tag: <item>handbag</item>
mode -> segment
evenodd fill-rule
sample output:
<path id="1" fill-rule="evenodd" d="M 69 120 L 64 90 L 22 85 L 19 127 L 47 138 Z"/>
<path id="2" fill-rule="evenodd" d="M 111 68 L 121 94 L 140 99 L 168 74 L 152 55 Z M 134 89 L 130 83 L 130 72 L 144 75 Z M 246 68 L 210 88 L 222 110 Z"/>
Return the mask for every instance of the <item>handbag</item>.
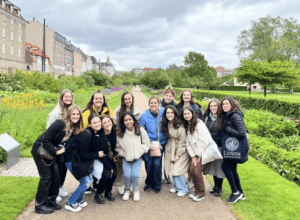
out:
<path id="1" fill-rule="evenodd" d="M 219 159 L 223 159 L 223 158 L 218 148 L 217 144 L 213 141 L 211 141 L 207 146 L 202 155 L 202 157 L 201 161 L 202 165 L 206 164 L 212 161 Z"/>
<path id="2" fill-rule="evenodd" d="M 54 158 L 53 155 L 48 152 L 44 147 L 42 141 L 43 141 L 43 137 L 40 145 L 40 146 L 37 151 L 37 153 L 41 156 L 42 162 L 45 164 L 43 165 L 50 166 L 54 163 L 54 162 L 56 158 L 56 155 Z M 46 162 L 42 159 L 44 158 L 49 160 L 53 160 L 50 164 L 44 163 Z"/>
<path id="3" fill-rule="evenodd" d="M 230 137 L 227 133 L 223 133 L 221 141 L 222 145 L 222 153 L 223 159 L 228 159 L 236 161 L 238 163 L 244 163 L 246 162 L 248 157 L 247 156 L 245 150 L 245 146 L 247 139 L 248 138 L 242 138 Z"/>
<path id="4" fill-rule="evenodd" d="M 150 142 L 150 156 L 153 157 L 160 157 L 161 155 L 161 150 L 162 148 L 159 142 L 160 135 L 159 134 L 159 123 L 158 125 L 158 141 L 154 141 Z"/>

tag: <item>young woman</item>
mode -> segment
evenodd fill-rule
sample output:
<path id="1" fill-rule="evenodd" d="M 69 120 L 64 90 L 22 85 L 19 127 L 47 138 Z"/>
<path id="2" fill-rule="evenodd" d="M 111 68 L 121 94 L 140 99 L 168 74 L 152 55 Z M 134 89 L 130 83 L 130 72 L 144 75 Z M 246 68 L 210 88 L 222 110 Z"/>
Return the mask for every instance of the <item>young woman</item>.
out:
<path id="1" fill-rule="evenodd" d="M 140 123 L 145 129 L 149 137 L 151 142 L 158 141 L 162 148 L 163 153 L 166 143 L 167 139 L 164 134 L 161 128 L 160 122 L 163 114 L 163 109 L 159 109 L 159 99 L 156 95 L 149 98 L 149 109 L 144 112 L 140 119 Z M 157 157 L 150 157 L 150 151 L 143 155 L 143 159 L 145 163 L 146 173 L 147 171 L 146 186 L 144 187 L 144 191 L 148 191 L 153 188 L 156 193 L 160 193 L 161 189 L 161 185 L 162 179 L 161 181 L 162 171 L 162 161 L 161 156 Z M 159 132 L 159 137 L 158 135 Z"/>
<path id="2" fill-rule="evenodd" d="M 47 120 L 47 129 L 49 128 L 52 123 L 59 119 L 65 119 L 67 112 L 67 108 L 71 105 L 73 104 L 73 93 L 68 89 L 66 89 L 61 92 L 60 97 L 56 106 L 49 114 Z M 67 169 L 64 163 L 59 163 L 58 161 L 58 164 L 60 172 L 60 182 L 59 195 L 56 199 L 57 202 L 63 201 L 61 197 L 65 197 L 69 195 L 68 194 L 63 186 L 66 177 L 67 171 Z"/>
<path id="3" fill-rule="evenodd" d="M 171 105 L 175 106 L 177 109 L 177 104 L 174 100 L 175 96 L 175 92 L 173 88 L 171 87 L 173 86 L 166 86 L 165 90 L 164 91 L 164 98 L 160 100 L 161 106 L 161 107 L 165 108 L 166 106 Z"/>
<path id="4" fill-rule="evenodd" d="M 180 122 L 178 118 L 178 112 L 176 107 L 170 105 L 165 108 L 162 119 L 161 123 L 162 125 L 162 129 L 164 133 L 168 138 L 167 144 L 165 150 L 165 155 L 164 162 L 165 172 L 167 176 L 173 176 L 173 186 L 170 190 L 171 194 L 177 192 L 177 196 L 184 196 L 188 193 L 188 189 L 185 180 L 185 175 L 188 171 L 189 167 L 190 159 L 186 146 L 186 134 L 185 130 L 183 126 Z"/>
<path id="5" fill-rule="evenodd" d="M 112 120 L 108 115 L 103 115 L 100 120 L 101 120 L 102 128 L 101 133 L 98 137 L 98 142 L 102 142 L 102 144 L 97 144 L 98 148 L 100 146 L 102 147 L 98 149 L 104 152 L 104 156 L 99 160 L 103 163 L 104 167 L 103 173 L 97 188 L 95 199 L 98 204 L 104 204 L 103 198 L 101 194 L 105 191 L 105 197 L 110 201 L 115 201 L 115 197 L 111 193 L 113 185 L 117 175 L 117 168 L 115 163 L 115 159 L 118 154 L 115 150 L 116 148 L 116 134 L 114 129 L 114 125 Z"/>
<path id="6" fill-rule="evenodd" d="M 134 97 L 132 93 L 133 92 L 127 91 L 123 93 L 121 99 L 121 103 L 120 108 L 114 116 L 113 119 L 115 124 L 117 125 L 119 124 L 119 120 L 124 112 L 129 111 L 131 111 L 137 120 L 138 122 L 140 119 L 141 112 L 140 109 L 136 106 L 134 104 Z M 118 174 L 115 182 L 119 185 L 121 184 L 118 188 L 120 194 L 124 194 L 125 190 L 125 185 L 123 185 L 123 180 L 122 176 L 123 176 L 122 162 L 121 158 L 118 158 L 117 165 L 118 170 Z"/>
<path id="7" fill-rule="evenodd" d="M 177 109 L 179 113 L 182 111 L 183 107 L 191 106 L 192 108 L 195 112 L 198 118 L 202 120 L 203 118 L 201 108 L 201 106 L 195 102 L 194 97 L 191 90 L 187 89 L 186 89 L 184 90 L 183 90 L 180 96 L 180 102 L 178 104 Z"/>
<path id="8" fill-rule="evenodd" d="M 230 97 L 222 99 L 221 105 L 224 112 L 223 117 L 222 132 L 226 133 L 232 137 L 240 138 L 244 138 L 245 142 L 245 153 L 246 157 L 245 161 L 247 161 L 248 157 L 249 144 L 247 139 L 246 132 L 246 128 L 243 119 L 243 114 L 240 110 L 238 102 Z M 245 197 L 240 181 L 239 176 L 237 172 L 237 161 L 229 159 L 224 159 L 221 167 L 224 172 L 227 179 L 231 187 L 232 193 L 227 201 L 229 203 L 234 203 L 241 199 L 245 201 Z"/>
<path id="9" fill-rule="evenodd" d="M 221 140 L 222 118 L 222 110 L 220 101 L 218 99 L 212 98 L 214 99 L 211 99 L 204 114 L 204 121 L 213 139 L 218 146 L 220 153 L 222 150 Z M 223 178 L 225 178 L 225 175 L 221 168 L 222 162 L 223 164 L 223 160 L 219 159 L 209 163 L 204 172 L 205 176 L 207 174 L 213 175 L 214 181 L 214 186 L 210 191 L 210 193 L 215 195 L 216 196 L 221 196 L 222 192 L 222 188 Z"/>
<path id="10" fill-rule="evenodd" d="M 186 140 L 187 148 L 189 154 L 192 159 L 190 166 L 190 175 L 194 185 L 195 192 L 189 195 L 190 198 L 197 202 L 203 200 L 205 197 L 205 189 L 203 177 L 202 173 L 208 165 L 202 163 L 202 157 L 208 157 L 208 155 L 203 155 L 205 154 L 205 150 L 209 144 L 214 143 L 212 138 L 206 126 L 203 121 L 199 119 L 193 109 L 189 105 L 188 107 L 184 107 L 181 113 L 181 119 L 184 123 L 184 126 L 186 130 L 187 136 Z"/>
<path id="11" fill-rule="evenodd" d="M 57 146 L 64 144 L 68 140 L 71 135 L 77 135 L 80 131 L 81 126 L 82 128 L 82 120 L 80 110 L 77 106 L 72 105 L 68 109 L 64 120 L 57 120 L 53 123 L 51 125 L 44 134 L 41 135 L 35 142 L 31 152 L 38 169 L 40 180 L 37 193 L 36 195 L 35 210 L 36 213 L 47 214 L 52 212 L 55 210 L 61 209 L 61 205 L 56 202 L 56 198 L 59 192 L 59 169 L 56 161 L 50 161 L 41 157 L 37 152 L 42 143 L 44 148 L 52 155 L 55 157 L 64 153 L 65 149 L 64 148 L 58 149 Z"/>
<path id="12" fill-rule="evenodd" d="M 123 177 L 126 190 L 123 196 L 123 200 L 125 201 L 129 199 L 131 193 L 130 190 L 132 184 L 133 186 L 133 201 L 140 201 L 139 187 L 140 177 L 140 170 L 142 162 L 142 155 L 148 151 L 150 147 L 150 141 L 146 132 L 143 127 L 141 127 L 135 118 L 132 112 L 124 112 L 120 119 L 120 125 L 118 126 L 117 139 L 117 145 L 116 150 L 122 158 L 122 164 L 124 175 Z"/>
<path id="13" fill-rule="evenodd" d="M 98 116 L 100 117 L 105 114 L 111 116 L 109 117 L 113 117 L 113 111 L 109 108 L 104 96 L 101 92 L 101 90 L 97 90 L 91 97 L 91 98 L 84 110 L 82 111 L 83 123 L 85 128 L 88 127 L 88 117 L 93 113 L 100 115 Z"/>
<path id="14" fill-rule="evenodd" d="M 83 198 L 84 193 L 93 179 L 92 177 L 92 173 L 102 172 L 102 167 L 100 167 L 100 170 L 97 170 L 98 166 L 94 171 L 94 160 L 99 159 L 103 157 L 103 151 L 99 150 L 100 143 L 98 143 L 96 139 L 101 128 L 101 124 L 100 119 L 97 114 L 92 114 L 88 119 L 89 127 L 85 130 L 72 139 L 69 140 L 66 146 L 66 150 L 65 163 L 69 170 L 80 183 L 78 187 L 69 198 L 64 208 L 73 212 L 78 212 L 82 210 L 82 208 L 87 206 L 87 202 L 84 201 Z M 82 118 L 80 113 L 80 118 Z"/>

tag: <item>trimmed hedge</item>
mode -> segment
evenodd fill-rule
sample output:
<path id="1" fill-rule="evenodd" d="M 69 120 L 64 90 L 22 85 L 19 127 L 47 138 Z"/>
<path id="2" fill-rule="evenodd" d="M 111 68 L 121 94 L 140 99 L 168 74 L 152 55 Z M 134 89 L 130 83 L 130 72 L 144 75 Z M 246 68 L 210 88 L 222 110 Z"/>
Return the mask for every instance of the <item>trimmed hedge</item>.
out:
<path id="1" fill-rule="evenodd" d="M 264 110 L 269 111 L 276 114 L 286 116 L 293 118 L 300 118 L 300 105 L 299 100 L 288 99 L 286 100 L 280 100 L 273 97 L 266 97 L 260 98 L 262 97 L 253 96 L 242 94 L 231 94 L 227 92 L 218 91 L 214 91 L 200 90 L 191 89 L 195 98 L 201 100 L 205 97 L 210 98 L 216 98 L 220 100 L 225 97 L 230 96 L 238 101 L 244 107 L 242 108 L 251 109 Z M 180 94 L 183 89 L 179 88 L 175 88 L 173 89 Z"/>
<path id="2" fill-rule="evenodd" d="M 215 87 L 212 87 L 212 90 L 229 91 L 247 91 L 247 86 L 219 86 Z"/>
<path id="3" fill-rule="evenodd" d="M 259 161 L 267 165 L 272 169 L 277 172 L 282 176 L 291 181 L 296 182 L 299 186 L 300 172 L 300 151 L 287 151 L 284 149 L 278 148 L 277 146 L 266 139 L 250 133 L 249 138 L 249 143 L 250 145 L 249 154 Z"/>

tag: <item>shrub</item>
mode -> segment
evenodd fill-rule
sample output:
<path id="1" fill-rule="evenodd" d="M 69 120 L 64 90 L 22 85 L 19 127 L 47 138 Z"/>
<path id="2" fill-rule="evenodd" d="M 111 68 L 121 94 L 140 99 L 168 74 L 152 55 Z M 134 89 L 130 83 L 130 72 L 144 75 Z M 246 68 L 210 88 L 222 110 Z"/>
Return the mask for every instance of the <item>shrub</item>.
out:
<path id="1" fill-rule="evenodd" d="M 92 76 L 85 74 L 81 75 L 80 77 L 86 81 L 87 86 L 91 87 L 95 85 L 95 81 Z"/>

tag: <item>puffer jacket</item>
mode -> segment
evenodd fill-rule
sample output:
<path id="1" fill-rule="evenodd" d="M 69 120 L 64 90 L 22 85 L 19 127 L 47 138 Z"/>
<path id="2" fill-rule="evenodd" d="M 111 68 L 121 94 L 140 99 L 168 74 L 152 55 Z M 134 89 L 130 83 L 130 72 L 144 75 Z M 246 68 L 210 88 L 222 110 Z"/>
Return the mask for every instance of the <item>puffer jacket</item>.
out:
<path id="1" fill-rule="evenodd" d="M 210 116 L 208 115 L 207 115 L 204 120 L 207 127 L 208 128 L 211 135 L 213 139 L 218 146 L 219 147 L 221 147 L 221 130 L 216 128 L 216 121 L 214 124 Z"/>
<path id="2" fill-rule="evenodd" d="M 247 131 L 245 125 L 243 118 L 244 118 L 244 115 L 242 111 L 241 111 L 234 110 L 229 113 L 223 113 L 222 133 L 224 132 L 230 136 L 235 137 L 241 139 L 245 138 L 245 161 L 249 160 L 248 159 L 249 143 L 246 134 Z"/>
<path id="3" fill-rule="evenodd" d="M 161 145 L 166 144 L 167 140 L 167 139 L 163 132 L 161 128 L 160 122 L 162 118 L 162 116 L 164 109 L 159 109 L 159 115 L 155 118 L 151 113 L 149 109 L 142 114 L 142 115 L 140 119 L 140 125 L 145 128 L 146 131 L 149 137 L 150 141 L 157 141 L 158 139 L 158 127 L 159 125 L 160 133 L 160 137 L 159 137 Z"/>
<path id="4" fill-rule="evenodd" d="M 196 114 L 199 119 L 203 120 L 203 115 L 201 110 L 201 106 L 199 104 L 195 103 L 196 104 L 191 104 L 191 108 L 192 107 Z M 177 109 L 179 113 L 179 115 L 182 110 L 184 105 L 182 102 L 181 104 L 179 104 L 177 105 Z"/>

